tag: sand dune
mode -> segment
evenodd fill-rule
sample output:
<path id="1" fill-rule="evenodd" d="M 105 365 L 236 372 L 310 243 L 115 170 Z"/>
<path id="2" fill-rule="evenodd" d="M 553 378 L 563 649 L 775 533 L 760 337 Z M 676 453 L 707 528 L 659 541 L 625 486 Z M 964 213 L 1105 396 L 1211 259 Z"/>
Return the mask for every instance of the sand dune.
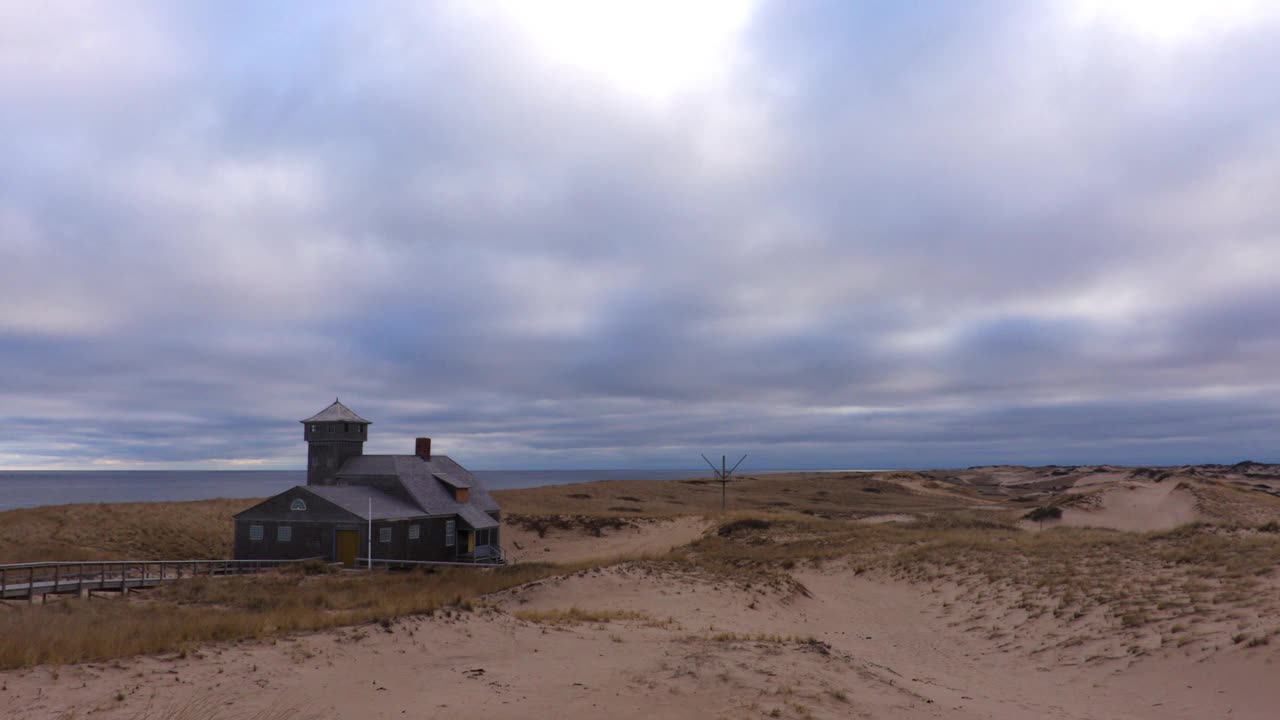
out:
<path id="1" fill-rule="evenodd" d="M 1063 514 L 1060 520 L 1046 522 L 1043 526 L 1090 527 L 1140 532 L 1167 530 L 1201 519 L 1195 495 L 1188 489 L 1175 483 L 1146 484 L 1126 482 L 1085 496 L 1082 501 L 1063 507 Z M 1040 524 L 1031 524 L 1038 528 Z"/>
<path id="2" fill-rule="evenodd" d="M 58 717 L 71 709 L 94 710 L 94 717 L 127 719 L 149 706 L 163 709 L 206 697 L 242 712 L 278 705 L 303 708 L 323 717 L 396 718 L 480 714 L 497 719 L 537 717 L 692 718 L 714 717 L 913 718 L 1271 718 L 1280 694 L 1273 681 L 1274 649 L 1236 649 L 1214 655 L 1211 663 L 1176 651 L 1145 658 L 1101 658 L 1073 665 L 1059 665 L 1046 656 L 999 649 L 996 641 L 958 627 L 951 618 L 976 607 L 943 608 L 947 593 L 922 593 L 920 587 L 840 570 L 797 572 L 809 595 L 742 589 L 695 574 L 661 573 L 637 564 L 541 582 L 497 597 L 493 608 L 310 635 L 283 642 L 215 647 L 181 658 L 131 660 L 114 666 L 94 665 L 7 674 L 0 699 L 16 718 Z M 517 616 L 570 607 L 641 613 L 639 618 L 558 626 L 520 620 Z"/>

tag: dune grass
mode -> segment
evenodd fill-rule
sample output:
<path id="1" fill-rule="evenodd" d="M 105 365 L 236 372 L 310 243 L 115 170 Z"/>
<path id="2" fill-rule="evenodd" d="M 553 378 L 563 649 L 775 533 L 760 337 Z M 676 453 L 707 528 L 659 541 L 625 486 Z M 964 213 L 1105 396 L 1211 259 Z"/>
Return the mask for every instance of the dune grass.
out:
<path id="1" fill-rule="evenodd" d="M 327 573 L 313 576 L 295 571 L 281 571 L 248 577 L 195 578 L 159 588 L 130 601 L 66 599 L 46 606 L 14 606 L 0 610 L 0 669 L 106 660 L 127 656 L 187 650 L 202 643 L 275 637 L 300 632 L 379 621 L 388 623 L 399 617 L 442 610 L 470 612 L 472 601 L 481 596 L 559 574 L 575 572 L 597 566 L 591 562 L 572 565 L 528 564 L 488 569 L 446 568 L 436 572 Z"/>
<path id="2" fill-rule="evenodd" d="M 215 499 L 202 501 L 63 505 L 0 511 L 0 563 L 119 559 L 218 559 L 230 557 L 232 551 L 233 515 L 258 501 Z"/>
<path id="3" fill-rule="evenodd" d="M 520 610 L 512 613 L 517 619 L 539 624 L 558 626 L 585 624 L 600 624 L 614 622 L 634 622 L 649 626 L 666 626 L 673 621 L 661 621 L 654 618 L 649 614 L 641 611 L 619 610 L 586 609 L 574 606 L 569 608 L 559 608 L 547 610 Z"/>
<path id="4" fill-rule="evenodd" d="M 732 512 L 793 512 L 814 517 L 845 518 L 892 513 L 922 513 L 954 510 L 989 503 L 968 489 L 936 483 L 937 491 L 929 493 L 915 492 L 903 485 L 903 481 L 926 485 L 932 481 L 918 473 L 898 471 L 877 473 L 839 472 L 748 475 L 730 481 L 727 489 L 728 507 Z M 636 516 L 643 517 L 719 513 L 721 509 L 721 486 L 705 476 L 682 480 L 630 480 L 606 481 L 493 492 L 507 513 L 528 516 Z"/>

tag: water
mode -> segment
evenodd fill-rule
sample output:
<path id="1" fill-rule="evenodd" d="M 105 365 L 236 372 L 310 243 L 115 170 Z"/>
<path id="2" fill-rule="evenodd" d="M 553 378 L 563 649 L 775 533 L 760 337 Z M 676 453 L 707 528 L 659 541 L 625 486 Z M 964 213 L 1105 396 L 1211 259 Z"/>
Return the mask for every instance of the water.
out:
<path id="1" fill-rule="evenodd" d="M 266 497 L 306 482 L 304 471 L 0 471 L 0 510 L 73 503 L 176 501 L 218 498 L 243 498 Z M 707 470 L 505 470 L 473 471 L 488 489 L 507 489 L 619 479 L 676 479 L 710 476 Z"/>

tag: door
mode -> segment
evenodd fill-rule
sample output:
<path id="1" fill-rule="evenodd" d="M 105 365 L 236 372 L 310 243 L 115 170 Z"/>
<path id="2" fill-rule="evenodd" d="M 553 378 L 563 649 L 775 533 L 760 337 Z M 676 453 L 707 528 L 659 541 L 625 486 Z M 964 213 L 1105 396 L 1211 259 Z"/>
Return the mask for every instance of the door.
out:
<path id="1" fill-rule="evenodd" d="M 346 567 L 355 568 L 359 544 L 359 532 L 352 530 L 337 530 L 335 538 L 335 550 L 336 560 L 342 563 Z"/>

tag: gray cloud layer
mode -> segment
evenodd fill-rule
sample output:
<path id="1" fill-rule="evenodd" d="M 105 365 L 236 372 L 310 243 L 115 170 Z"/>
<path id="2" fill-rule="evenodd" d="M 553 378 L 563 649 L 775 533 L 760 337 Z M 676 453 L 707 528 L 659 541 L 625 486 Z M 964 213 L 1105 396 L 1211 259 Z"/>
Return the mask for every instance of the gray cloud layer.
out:
<path id="1" fill-rule="evenodd" d="M 925 9 L 879 4 L 767 2 L 755 8 L 721 76 L 657 99 L 634 96 L 622 82 L 551 64 L 513 27 L 450 5 L 371 3 L 334 10 L 303 4 L 212 3 L 200 10 L 142 3 L 16 5 L 0 12 L 0 251 L 2 467 L 298 465 L 303 454 L 297 421 L 337 394 L 376 424 L 372 451 L 402 451 L 420 433 L 474 467 L 690 466 L 700 450 L 742 449 L 767 466 L 935 466 L 1007 461 L 1172 463 L 1272 457 L 1280 405 L 1280 95 L 1269 71 L 1280 64 L 1280 22 L 1266 12 L 1172 26 L 1168 17 L 1120 17 L 1064 4 L 989 2 Z"/>

